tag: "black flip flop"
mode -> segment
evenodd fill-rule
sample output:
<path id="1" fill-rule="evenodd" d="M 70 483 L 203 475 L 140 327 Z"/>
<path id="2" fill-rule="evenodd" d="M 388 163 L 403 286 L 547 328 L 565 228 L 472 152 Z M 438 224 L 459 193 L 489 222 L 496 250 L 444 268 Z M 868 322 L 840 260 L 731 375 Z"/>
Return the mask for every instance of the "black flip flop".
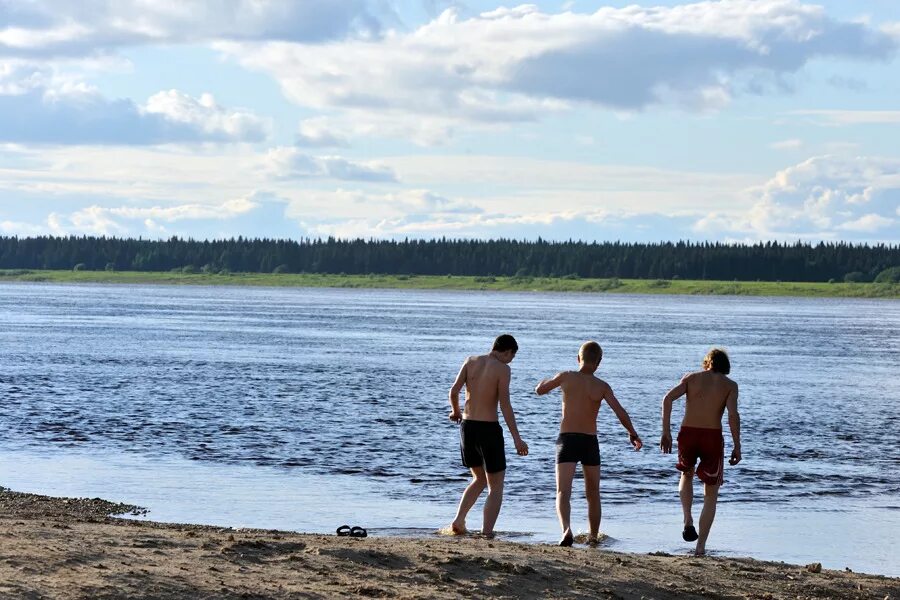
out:
<path id="1" fill-rule="evenodd" d="M 351 528 L 349 535 L 352 537 L 363 538 L 367 537 L 367 530 L 359 526 L 355 526 Z"/>
<path id="2" fill-rule="evenodd" d="M 342 525 L 336 529 L 337 536 L 348 536 L 352 535 L 352 528 L 348 525 Z"/>
<path id="3" fill-rule="evenodd" d="M 683 539 L 687 542 L 691 542 L 696 541 L 699 537 L 693 525 L 689 525 L 684 528 L 682 535 Z"/>

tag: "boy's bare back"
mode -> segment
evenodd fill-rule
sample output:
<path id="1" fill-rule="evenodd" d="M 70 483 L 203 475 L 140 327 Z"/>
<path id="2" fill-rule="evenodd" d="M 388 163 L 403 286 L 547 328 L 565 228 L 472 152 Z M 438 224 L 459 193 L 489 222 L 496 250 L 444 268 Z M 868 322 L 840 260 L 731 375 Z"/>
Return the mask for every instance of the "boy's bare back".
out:
<path id="1" fill-rule="evenodd" d="M 540 382 L 534 390 L 539 395 L 543 395 L 560 386 L 563 395 L 560 434 L 574 433 L 597 436 L 597 417 L 602 401 L 605 400 L 625 428 L 629 431 L 631 442 L 638 450 L 642 444 L 634 429 L 627 412 L 622 407 L 608 384 L 594 375 L 602 359 L 602 348 L 595 342 L 585 342 L 579 350 L 578 356 L 579 370 L 560 372 L 553 377 Z"/>
<path id="2" fill-rule="evenodd" d="M 562 396 L 562 418 L 560 428 L 560 433 L 575 433 L 596 434 L 597 416 L 603 399 L 611 392 L 610 385 L 593 375 L 574 371 L 560 373 Z"/>
<path id="3" fill-rule="evenodd" d="M 685 413 L 682 425 L 688 427 L 721 429 L 723 415 L 730 397 L 737 398 L 738 385 L 726 375 L 714 371 L 706 370 L 689 374 L 682 379 L 682 383 L 685 387 L 686 399 Z"/>
<path id="4" fill-rule="evenodd" d="M 463 418 L 481 421 L 498 421 L 498 405 L 500 398 L 500 391 L 504 389 L 508 390 L 511 372 L 510 367 L 491 355 L 487 354 L 468 358 L 461 369 L 453 388 L 465 384 L 466 391 Z"/>

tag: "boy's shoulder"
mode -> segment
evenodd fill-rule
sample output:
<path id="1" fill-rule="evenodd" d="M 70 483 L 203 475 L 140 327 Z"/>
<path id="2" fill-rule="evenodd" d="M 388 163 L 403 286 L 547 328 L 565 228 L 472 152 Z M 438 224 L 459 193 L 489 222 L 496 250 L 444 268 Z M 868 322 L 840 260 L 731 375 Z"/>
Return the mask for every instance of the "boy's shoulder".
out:
<path id="1" fill-rule="evenodd" d="M 687 382 L 698 378 L 703 376 L 705 374 L 709 372 L 704 371 L 699 371 L 689 372 L 684 374 L 682 378 L 682 382 Z"/>
<path id="2" fill-rule="evenodd" d="M 611 387 L 606 381 L 601 378 L 600 378 L 595 375 L 591 375 L 592 382 L 604 388 L 605 389 L 611 389 Z"/>

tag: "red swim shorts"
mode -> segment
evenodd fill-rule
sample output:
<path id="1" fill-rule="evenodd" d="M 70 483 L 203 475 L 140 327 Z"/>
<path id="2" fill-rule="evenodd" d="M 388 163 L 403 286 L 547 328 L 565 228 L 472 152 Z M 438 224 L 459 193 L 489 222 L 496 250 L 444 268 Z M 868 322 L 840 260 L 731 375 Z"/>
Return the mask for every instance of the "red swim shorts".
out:
<path id="1" fill-rule="evenodd" d="M 696 468 L 696 474 L 701 481 L 710 485 L 721 485 L 724 481 L 723 473 L 724 469 L 724 439 L 721 429 L 716 429 L 692 427 L 682 427 L 677 435 L 678 449 L 678 458 L 677 469 L 681 471 L 693 471 L 699 457 L 699 464 Z"/>

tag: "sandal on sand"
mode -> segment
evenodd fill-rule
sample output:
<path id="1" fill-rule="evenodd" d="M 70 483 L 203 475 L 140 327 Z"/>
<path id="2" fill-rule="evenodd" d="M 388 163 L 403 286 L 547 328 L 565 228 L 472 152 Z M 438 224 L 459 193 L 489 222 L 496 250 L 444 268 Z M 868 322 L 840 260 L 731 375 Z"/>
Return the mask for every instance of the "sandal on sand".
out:
<path id="1" fill-rule="evenodd" d="M 561 547 L 571 547 L 574 542 L 574 535 L 570 532 L 562 538 L 558 544 Z"/>
<path id="2" fill-rule="evenodd" d="M 684 527 L 682 535 L 683 539 L 687 542 L 691 542 L 696 541 L 699 537 L 693 525 L 688 525 Z"/>
<path id="3" fill-rule="evenodd" d="M 348 536 L 352 535 L 352 528 L 348 525 L 342 525 L 336 529 L 337 536 Z"/>
<path id="4" fill-rule="evenodd" d="M 355 526 L 350 529 L 349 535 L 352 537 L 363 538 L 367 537 L 367 530 L 359 526 Z"/>

